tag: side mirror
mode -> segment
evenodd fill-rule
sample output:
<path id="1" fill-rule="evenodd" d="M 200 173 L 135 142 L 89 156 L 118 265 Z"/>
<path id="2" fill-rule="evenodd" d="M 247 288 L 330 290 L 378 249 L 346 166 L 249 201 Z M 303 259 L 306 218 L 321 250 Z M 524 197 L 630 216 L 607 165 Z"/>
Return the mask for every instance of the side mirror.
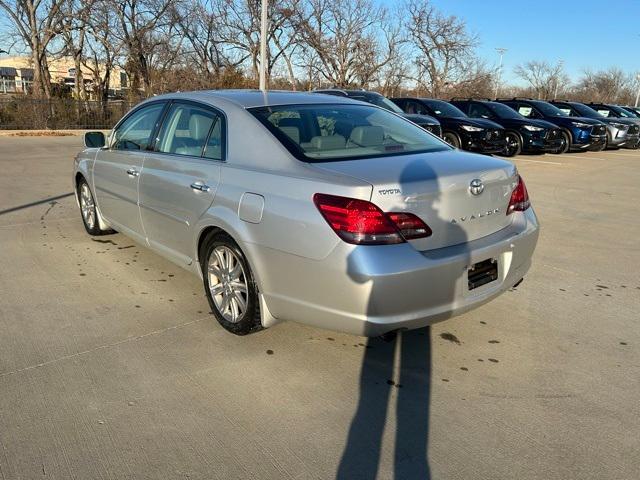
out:
<path id="1" fill-rule="evenodd" d="M 104 132 L 95 131 L 93 132 L 86 132 L 84 136 L 84 143 L 85 147 L 92 148 L 101 148 L 105 146 L 106 142 Z"/>

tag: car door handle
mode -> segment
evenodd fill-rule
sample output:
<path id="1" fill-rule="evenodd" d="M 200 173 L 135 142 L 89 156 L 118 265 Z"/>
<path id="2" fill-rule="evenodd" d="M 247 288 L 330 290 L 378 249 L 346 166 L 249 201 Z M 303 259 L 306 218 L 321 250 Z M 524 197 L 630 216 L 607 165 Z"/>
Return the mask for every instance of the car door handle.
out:
<path id="1" fill-rule="evenodd" d="M 133 168 L 129 168 L 126 172 L 130 177 L 138 177 L 140 173 L 138 170 L 132 167 Z"/>
<path id="2" fill-rule="evenodd" d="M 211 188 L 207 185 L 200 182 L 195 182 L 190 185 L 190 187 L 194 190 L 204 192 L 209 192 Z"/>

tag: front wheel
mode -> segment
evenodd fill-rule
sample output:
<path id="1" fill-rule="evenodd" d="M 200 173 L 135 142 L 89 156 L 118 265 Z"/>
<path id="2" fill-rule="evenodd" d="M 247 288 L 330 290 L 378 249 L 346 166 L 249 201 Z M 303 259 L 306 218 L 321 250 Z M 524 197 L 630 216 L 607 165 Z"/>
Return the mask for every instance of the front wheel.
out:
<path id="1" fill-rule="evenodd" d="M 227 235 L 223 233 L 215 233 L 206 238 L 203 245 L 202 266 L 205 290 L 212 312 L 221 326 L 230 332 L 239 335 L 245 335 L 261 329 L 258 292 L 250 267 L 243 253 L 234 241 Z"/>
<path id="2" fill-rule="evenodd" d="M 554 153 L 557 154 L 563 154 L 568 152 L 570 148 L 571 144 L 570 141 L 570 137 L 568 133 L 563 131 L 562 133 L 561 131 L 561 143 L 559 147 Z"/>
<path id="3" fill-rule="evenodd" d="M 460 144 L 461 144 L 460 140 L 456 134 L 452 132 L 445 132 L 443 136 L 444 141 L 448 143 L 450 145 L 455 148 L 460 148 Z"/>
<path id="4" fill-rule="evenodd" d="M 506 146 L 503 154 L 507 157 L 513 157 L 520 154 L 522 150 L 522 143 L 520 139 L 519 135 L 511 132 L 507 132 L 505 136 Z"/>
<path id="5" fill-rule="evenodd" d="M 98 218 L 97 209 L 93 195 L 85 179 L 81 179 L 78 183 L 78 196 L 83 224 L 88 234 L 93 236 L 106 235 L 104 234 L 116 233 L 110 229 L 102 230 Z"/>

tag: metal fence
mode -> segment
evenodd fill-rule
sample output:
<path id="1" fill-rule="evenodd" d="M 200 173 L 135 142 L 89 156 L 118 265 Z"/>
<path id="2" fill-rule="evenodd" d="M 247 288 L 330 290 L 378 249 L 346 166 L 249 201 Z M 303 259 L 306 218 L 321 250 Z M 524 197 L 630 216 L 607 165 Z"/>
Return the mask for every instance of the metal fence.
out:
<path id="1" fill-rule="evenodd" d="M 0 130 L 66 129 L 110 129 L 135 104 L 127 101 L 110 101 L 105 103 L 97 101 L 82 101 L 71 99 L 54 98 L 49 100 L 15 96 L 10 98 L 0 98 Z"/>

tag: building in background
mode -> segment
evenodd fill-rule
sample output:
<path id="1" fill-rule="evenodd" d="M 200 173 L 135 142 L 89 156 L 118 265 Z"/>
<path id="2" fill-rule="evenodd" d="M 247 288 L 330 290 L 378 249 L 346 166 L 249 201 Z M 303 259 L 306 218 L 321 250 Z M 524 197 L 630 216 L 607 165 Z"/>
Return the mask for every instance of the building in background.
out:
<path id="1" fill-rule="evenodd" d="M 31 93 L 32 89 L 34 73 L 30 56 L 13 56 L 11 57 L 0 58 L 0 95 L 14 95 Z M 73 95 L 76 75 L 76 69 L 72 58 L 68 57 L 60 58 L 47 58 L 52 85 L 58 85 L 68 90 L 70 95 Z M 109 98 L 121 98 L 125 96 L 128 89 L 129 82 L 125 71 L 119 67 L 114 67 L 111 72 L 109 84 Z M 96 93 L 94 85 L 93 72 L 83 65 L 82 70 L 84 87 L 88 99 L 95 99 Z M 99 70 L 104 71 L 104 67 Z"/>

